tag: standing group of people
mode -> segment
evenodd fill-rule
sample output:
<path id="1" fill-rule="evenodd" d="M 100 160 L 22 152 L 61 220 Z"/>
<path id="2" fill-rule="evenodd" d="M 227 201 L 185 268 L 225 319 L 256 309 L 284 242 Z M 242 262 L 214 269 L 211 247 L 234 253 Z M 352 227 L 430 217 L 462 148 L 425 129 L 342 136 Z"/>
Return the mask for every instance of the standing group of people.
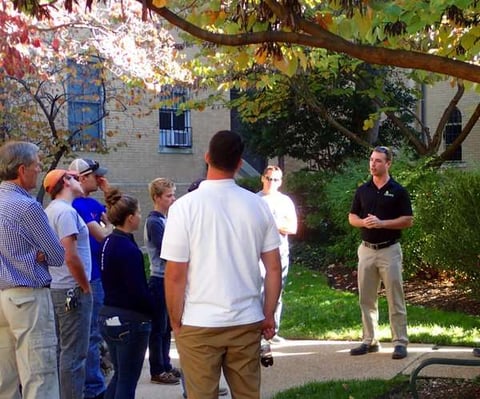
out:
<path id="1" fill-rule="evenodd" d="M 281 295 L 288 271 L 288 235 L 296 233 L 297 221 L 294 203 L 278 190 L 282 181 L 282 171 L 277 166 L 268 166 L 262 176 L 263 189 L 257 195 L 239 187 L 233 180 L 242 163 L 244 144 L 239 135 L 230 131 L 219 131 L 211 139 L 204 159 L 208 166 L 206 179 L 200 182 L 193 191 L 176 201 L 174 183 L 161 177 L 148 185 L 153 207 L 145 222 L 144 236 L 152 274 L 147 282 L 142 252 L 132 236 L 142 223 L 138 200 L 109 186 L 105 176 L 108 171 L 90 159 L 75 159 L 67 170 L 51 170 L 44 179 L 44 188 L 53 199 L 45 210 L 28 193 L 35 188 L 41 169 L 38 146 L 30 143 L 9 141 L 0 148 L 0 363 L 0 398 L 85 398 L 133 399 L 148 346 L 152 383 L 176 384 L 184 377 L 188 399 L 215 399 L 219 394 L 219 381 L 222 371 L 234 397 L 256 399 L 260 398 L 260 339 L 280 342 Z M 363 326 L 363 340 L 360 346 L 351 350 L 351 355 L 362 355 L 380 350 L 375 330 L 378 319 L 377 293 L 381 280 L 385 285 L 395 348 L 392 357 L 397 360 L 407 356 L 406 312 L 402 289 L 400 231 L 412 224 L 412 210 L 407 192 L 388 175 L 393 156 L 387 147 L 375 147 L 370 158 L 371 180 L 358 188 L 349 215 L 349 223 L 361 229 L 363 241 L 359 248 L 359 289 Z M 100 369 L 99 341 L 107 341 L 115 373 L 107 387 Z M 183 372 L 173 367 L 169 355 L 172 329 L 174 334 Z M 88 195 L 99 188 L 105 193 L 106 207 Z"/>
<path id="2" fill-rule="evenodd" d="M 196 190 L 182 199 L 172 213 L 173 223 L 167 223 L 167 214 L 175 199 L 175 185 L 169 179 L 157 178 L 148 185 L 153 207 L 145 222 L 144 236 L 151 267 L 151 277 L 147 282 L 142 253 L 132 236 L 142 223 L 138 200 L 107 185 L 106 170 L 93 160 L 76 158 L 67 169 L 53 169 L 44 177 L 43 187 L 52 199 L 45 209 L 28 193 L 36 187 L 41 170 L 38 146 L 24 142 L 9 142 L 0 147 L 0 228 L 3 233 L 0 239 L 0 354 L 5 361 L 0 364 L 0 397 L 17 398 L 133 398 L 148 346 L 151 382 L 178 385 L 181 372 L 172 366 L 169 355 L 172 329 L 176 334 L 189 399 L 219 394 L 219 373 L 215 381 L 204 378 L 203 370 L 222 369 L 234 395 L 241 393 L 254 398 L 259 388 L 259 342 L 262 334 L 269 340 L 276 332 L 274 314 L 281 291 L 280 233 L 269 205 L 258 196 L 237 186 L 232 178 L 242 163 L 243 143 L 239 136 L 229 131 L 221 131 L 212 138 L 206 157 L 208 166 L 207 178 Z M 202 339 L 215 341 L 214 353 L 189 353 L 190 341 L 185 331 L 188 325 Z M 103 339 L 107 342 L 115 372 L 107 387 L 100 367 L 99 344 Z M 104 192 L 106 207 L 89 195 L 100 188 Z M 196 278 L 208 273 L 212 278 L 186 283 L 191 272 Z M 245 240 L 246 247 L 238 246 L 232 250 L 228 244 L 239 239 Z M 279 181 L 270 177 L 267 186 Z M 198 365 L 204 362 L 210 363 L 208 369 Z M 181 212 L 183 206 L 189 207 L 187 214 Z M 260 259 L 265 272 L 262 277 Z"/>

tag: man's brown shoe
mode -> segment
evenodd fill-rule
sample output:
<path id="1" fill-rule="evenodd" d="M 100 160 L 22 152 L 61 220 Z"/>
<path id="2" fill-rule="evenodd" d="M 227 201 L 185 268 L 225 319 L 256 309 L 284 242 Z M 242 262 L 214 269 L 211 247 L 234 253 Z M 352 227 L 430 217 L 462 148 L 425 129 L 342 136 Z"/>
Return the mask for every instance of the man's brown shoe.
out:
<path id="1" fill-rule="evenodd" d="M 378 352 L 380 350 L 380 346 L 378 343 L 373 345 L 362 343 L 361 345 L 357 347 L 350 350 L 350 355 L 354 356 L 363 355 L 370 353 Z"/>
<path id="2" fill-rule="evenodd" d="M 180 383 L 180 379 L 169 372 L 163 372 L 163 373 L 156 375 L 151 376 L 151 382 L 156 384 L 160 384 L 175 385 Z"/>

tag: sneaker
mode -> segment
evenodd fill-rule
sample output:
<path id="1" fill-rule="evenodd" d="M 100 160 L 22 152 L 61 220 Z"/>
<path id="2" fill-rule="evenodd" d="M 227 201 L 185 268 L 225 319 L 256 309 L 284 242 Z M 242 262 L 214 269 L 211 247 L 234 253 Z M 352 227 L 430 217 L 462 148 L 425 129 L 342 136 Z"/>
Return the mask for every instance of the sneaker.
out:
<path id="1" fill-rule="evenodd" d="M 379 343 L 373 345 L 362 343 L 361 345 L 357 347 L 350 350 L 350 355 L 354 356 L 363 355 L 370 353 L 378 352 L 380 349 L 380 344 L 377 344 Z"/>
<path id="2" fill-rule="evenodd" d="M 172 368 L 172 369 L 168 371 L 170 373 L 174 375 L 175 377 L 180 378 L 181 378 L 181 370 L 177 368 L 173 367 Z"/>
<path id="3" fill-rule="evenodd" d="M 480 357 L 480 348 L 474 348 L 472 352 L 473 354 L 473 356 L 478 357 Z"/>
<path id="4" fill-rule="evenodd" d="M 151 378 L 151 382 L 157 384 L 161 384 L 176 385 L 180 383 L 180 379 L 169 372 L 164 372 L 162 373 L 157 375 L 153 375 Z"/>
<path id="5" fill-rule="evenodd" d="M 280 344 L 285 343 L 286 339 L 276 334 L 268 341 L 272 344 Z"/>
<path id="6" fill-rule="evenodd" d="M 392 355 L 392 359 L 402 359 L 406 357 L 407 357 L 407 350 L 406 346 L 401 345 L 397 345 L 394 347 L 394 351 Z"/>

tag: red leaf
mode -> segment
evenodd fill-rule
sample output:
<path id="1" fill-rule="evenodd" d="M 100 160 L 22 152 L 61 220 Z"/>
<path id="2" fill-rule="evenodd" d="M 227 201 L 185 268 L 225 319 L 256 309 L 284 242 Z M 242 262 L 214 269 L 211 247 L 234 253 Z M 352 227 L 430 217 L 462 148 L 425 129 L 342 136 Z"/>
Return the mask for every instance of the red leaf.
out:
<path id="1" fill-rule="evenodd" d="M 56 51 L 58 51 L 60 46 L 60 42 L 58 38 L 54 38 L 52 41 L 52 48 Z"/>

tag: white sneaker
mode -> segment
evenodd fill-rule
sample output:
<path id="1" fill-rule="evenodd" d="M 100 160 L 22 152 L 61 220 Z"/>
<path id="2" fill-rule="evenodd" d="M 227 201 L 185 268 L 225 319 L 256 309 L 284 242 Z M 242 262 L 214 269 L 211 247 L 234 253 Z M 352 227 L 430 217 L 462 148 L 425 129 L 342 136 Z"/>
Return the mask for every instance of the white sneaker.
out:
<path id="1" fill-rule="evenodd" d="M 272 344 L 280 344 L 285 343 L 286 339 L 276 334 L 268 341 Z"/>

